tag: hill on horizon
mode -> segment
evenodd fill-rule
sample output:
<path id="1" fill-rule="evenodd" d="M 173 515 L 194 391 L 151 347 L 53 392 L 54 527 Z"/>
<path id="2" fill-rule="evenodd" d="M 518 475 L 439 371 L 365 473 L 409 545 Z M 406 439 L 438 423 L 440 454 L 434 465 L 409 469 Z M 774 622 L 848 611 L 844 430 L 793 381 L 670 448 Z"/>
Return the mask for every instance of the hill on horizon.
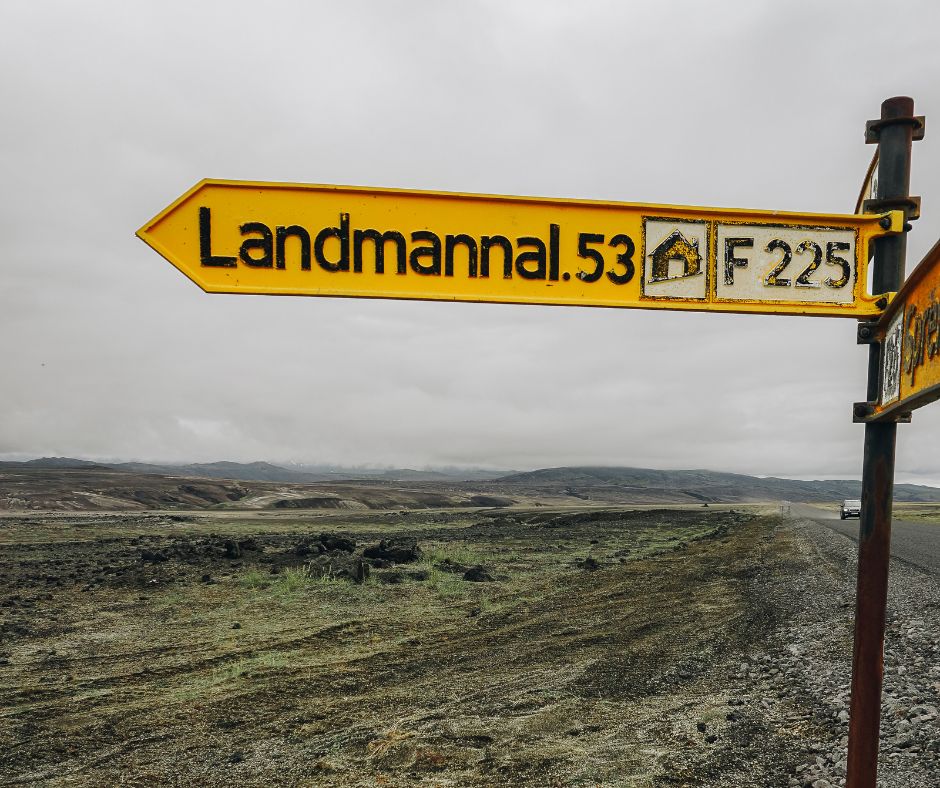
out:
<path id="1" fill-rule="evenodd" d="M 339 466 L 300 466 L 289 468 L 266 462 L 243 463 L 227 461 L 174 465 L 128 462 L 110 464 L 63 457 L 48 457 L 21 462 L 0 462 L 0 468 L 42 471 L 105 471 L 152 476 L 238 482 L 261 482 L 300 485 L 353 482 L 426 486 L 449 484 L 499 495 L 536 495 L 577 498 L 587 501 L 619 503 L 689 503 L 779 501 L 821 502 L 857 498 L 861 495 L 861 480 L 800 480 L 755 476 L 702 469 L 667 470 L 617 466 L 564 466 L 503 474 L 497 471 L 449 469 L 434 470 L 392 469 L 352 469 Z M 940 488 L 923 485 L 895 484 L 894 495 L 897 502 L 940 502 Z"/>
<path id="2" fill-rule="evenodd" d="M 245 463 L 229 461 L 175 464 L 140 462 L 102 462 L 66 457 L 43 457 L 24 461 L 0 461 L 0 468 L 28 468 L 58 470 L 81 469 L 102 469 L 168 476 L 179 476 L 225 480 L 281 482 L 296 484 L 338 481 L 440 481 L 444 482 L 481 481 L 499 478 L 507 472 L 477 468 L 434 468 L 425 470 L 405 468 L 365 468 L 334 465 L 298 465 L 287 467 L 263 461 Z"/>
<path id="3" fill-rule="evenodd" d="M 782 501 L 820 502 L 856 498 L 861 494 L 861 480 L 796 480 L 703 470 L 664 470 L 609 466 L 575 466 L 539 469 L 534 471 L 508 474 L 495 482 L 507 490 L 513 487 L 549 494 L 565 494 L 583 498 L 602 497 L 606 499 L 619 493 L 626 499 L 646 494 L 659 500 L 685 500 L 689 502 Z M 894 498 L 900 502 L 940 502 L 940 488 L 914 484 L 894 484 Z"/>

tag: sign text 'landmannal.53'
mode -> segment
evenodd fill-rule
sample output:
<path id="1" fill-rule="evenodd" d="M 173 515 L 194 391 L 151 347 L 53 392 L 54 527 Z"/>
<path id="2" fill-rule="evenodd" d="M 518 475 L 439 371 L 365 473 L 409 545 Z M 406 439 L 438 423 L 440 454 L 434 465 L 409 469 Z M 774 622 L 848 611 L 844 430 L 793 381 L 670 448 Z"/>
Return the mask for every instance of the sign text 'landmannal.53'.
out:
<path id="1" fill-rule="evenodd" d="M 645 308 L 859 317 L 879 315 L 885 304 L 865 294 L 869 241 L 877 236 L 902 230 L 899 211 L 879 216 L 804 214 L 326 186 L 203 180 L 138 231 L 138 235 L 207 292 L 281 294 Z"/>

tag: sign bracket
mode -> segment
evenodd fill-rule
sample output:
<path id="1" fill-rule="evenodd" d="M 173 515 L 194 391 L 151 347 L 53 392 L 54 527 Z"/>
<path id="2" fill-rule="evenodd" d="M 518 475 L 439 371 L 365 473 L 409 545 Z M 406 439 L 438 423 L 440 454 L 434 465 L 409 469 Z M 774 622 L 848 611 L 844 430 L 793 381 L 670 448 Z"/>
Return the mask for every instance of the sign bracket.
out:
<path id="1" fill-rule="evenodd" d="M 884 198 L 863 200 L 862 207 L 862 213 L 883 213 L 893 210 L 902 210 L 906 216 L 905 231 L 909 231 L 911 227 L 907 222 L 919 219 L 921 214 L 921 196 L 907 196 L 899 198 Z"/>
<path id="2" fill-rule="evenodd" d="M 907 124 L 912 127 L 912 141 L 919 141 L 924 138 L 925 128 L 925 116 L 908 115 L 889 118 L 884 117 L 866 122 L 865 137 L 866 144 L 878 144 L 881 140 L 881 130 L 887 126 L 893 126 Z"/>

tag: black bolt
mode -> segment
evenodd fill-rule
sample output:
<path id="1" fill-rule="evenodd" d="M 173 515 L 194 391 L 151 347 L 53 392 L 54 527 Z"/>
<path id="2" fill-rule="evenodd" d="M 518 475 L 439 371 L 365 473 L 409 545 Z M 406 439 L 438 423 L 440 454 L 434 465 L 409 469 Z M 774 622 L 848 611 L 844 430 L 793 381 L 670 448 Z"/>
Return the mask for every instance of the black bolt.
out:
<path id="1" fill-rule="evenodd" d="M 859 327 L 859 337 L 863 339 L 867 339 L 871 337 L 872 333 L 871 329 L 868 325 L 864 325 Z"/>
<path id="2" fill-rule="evenodd" d="M 882 228 L 886 230 L 890 228 L 891 224 L 891 217 L 886 216 L 881 219 L 879 223 Z"/>
<path id="3" fill-rule="evenodd" d="M 875 303 L 876 307 L 880 309 L 886 308 L 888 304 L 887 298 L 883 297 L 878 299 Z"/>
<path id="4" fill-rule="evenodd" d="M 903 226 L 903 231 L 908 232 L 912 230 L 912 226 L 909 222 L 905 222 Z"/>
<path id="5" fill-rule="evenodd" d="M 871 406 L 866 403 L 857 403 L 854 407 L 854 413 L 856 417 L 862 418 L 867 416 L 871 414 L 872 410 Z"/>

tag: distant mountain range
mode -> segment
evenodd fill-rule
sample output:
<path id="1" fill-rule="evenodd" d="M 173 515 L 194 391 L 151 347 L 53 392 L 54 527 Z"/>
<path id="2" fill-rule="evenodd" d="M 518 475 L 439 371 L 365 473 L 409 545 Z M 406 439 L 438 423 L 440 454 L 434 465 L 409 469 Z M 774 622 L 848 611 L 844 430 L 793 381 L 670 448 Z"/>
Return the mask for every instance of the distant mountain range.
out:
<path id="1" fill-rule="evenodd" d="M 644 497 L 667 501 L 709 502 L 754 501 L 790 501 L 818 502 L 857 498 L 861 495 L 861 482 L 857 480 L 796 480 L 699 470 L 660 470 L 618 467 L 559 467 L 506 475 L 493 484 L 501 488 L 521 488 L 547 495 L 563 494 L 584 498 L 636 500 Z M 940 502 L 940 488 L 908 484 L 895 484 L 894 500 L 908 502 Z"/>
<path id="2" fill-rule="evenodd" d="M 396 469 L 354 469 L 337 466 L 293 466 L 289 468 L 265 462 L 242 463 L 224 462 L 171 465 L 140 463 L 100 463 L 70 458 L 52 457 L 20 462 L 0 462 L 0 469 L 97 470 L 188 478 L 293 484 L 305 484 L 341 481 L 422 484 L 455 484 L 464 489 L 505 496 L 528 495 L 578 498 L 586 501 L 636 503 L 679 502 L 693 503 L 791 500 L 809 502 L 834 501 L 860 497 L 861 483 L 857 480 L 824 480 L 806 481 L 699 470 L 662 470 L 622 467 L 563 467 L 508 473 L 485 470 L 440 469 L 428 470 Z M 895 484 L 895 500 L 907 502 L 940 502 L 940 488 L 908 484 Z"/>
<path id="3" fill-rule="evenodd" d="M 245 481 L 260 481 L 294 483 L 307 483 L 346 480 L 412 481 L 481 481 L 495 479 L 505 475 L 505 471 L 447 468 L 430 470 L 351 468 L 327 465 L 297 465 L 286 467 L 264 462 L 241 463 L 224 461 L 208 463 L 169 464 L 142 463 L 138 462 L 104 463 L 65 457 L 45 457 L 21 462 L 0 462 L 0 468 L 75 469 L 106 469 L 136 473 Z"/>

